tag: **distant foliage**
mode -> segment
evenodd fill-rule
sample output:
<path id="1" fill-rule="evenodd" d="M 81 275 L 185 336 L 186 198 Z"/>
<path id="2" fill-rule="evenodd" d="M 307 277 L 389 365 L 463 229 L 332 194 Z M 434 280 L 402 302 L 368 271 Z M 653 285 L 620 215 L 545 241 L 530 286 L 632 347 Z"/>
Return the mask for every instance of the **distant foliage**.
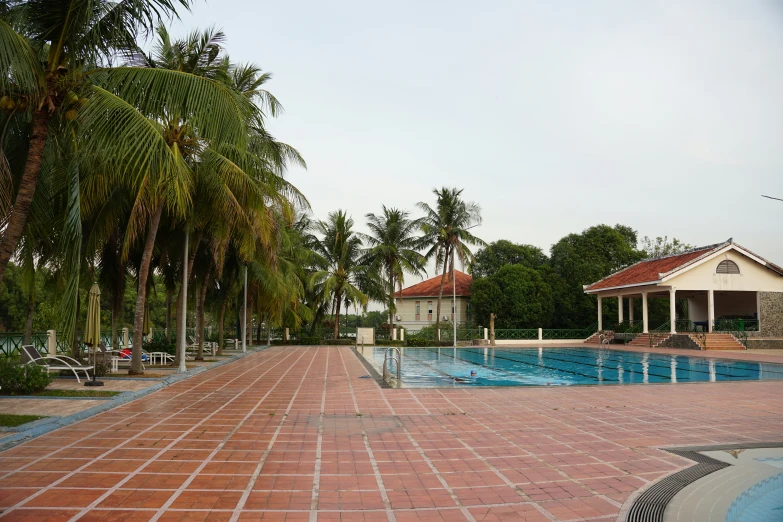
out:
<path id="1" fill-rule="evenodd" d="M 640 242 L 641 248 L 648 258 L 655 258 L 684 252 L 694 247 L 675 238 L 669 241 L 668 236 L 660 237 L 656 237 L 654 241 L 646 235 Z"/>
<path id="2" fill-rule="evenodd" d="M 519 264 L 504 266 L 493 275 L 475 281 L 472 288 L 471 303 L 479 323 L 488 325 L 490 313 L 496 313 L 495 327 L 499 329 L 545 327 L 552 323 L 554 310 L 554 302 L 551 288 L 538 271 Z"/>
<path id="3" fill-rule="evenodd" d="M 490 244 L 475 255 L 475 261 L 471 267 L 471 273 L 474 278 L 487 277 L 495 273 L 505 265 L 521 265 L 536 270 L 548 263 L 548 257 L 541 249 L 532 245 L 516 244 L 506 240 L 500 240 Z"/>

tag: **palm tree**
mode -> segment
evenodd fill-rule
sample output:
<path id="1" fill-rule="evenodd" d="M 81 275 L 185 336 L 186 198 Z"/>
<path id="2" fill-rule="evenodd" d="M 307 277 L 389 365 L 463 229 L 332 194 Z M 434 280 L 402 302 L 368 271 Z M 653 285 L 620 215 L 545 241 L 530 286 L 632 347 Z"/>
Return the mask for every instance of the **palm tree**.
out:
<path id="1" fill-rule="evenodd" d="M 6 225 L 0 242 L 0 280 L 22 234 L 35 194 L 45 157 L 54 137 L 67 145 L 73 132 L 70 128 L 88 102 L 98 109 L 91 114 L 91 132 L 78 132 L 79 139 L 90 140 L 98 151 L 110 145 L 121 148 L 123 159 L 130 157 L 148 158 L 147 148 L 150 144 L 147 133 L 128 132 L 119 141 L 113 131 L 120 125 L 116 105 L 123 105 L 87 75 L 103 70 L 103 78 L 119 86 L 127 77 L 127 71 L 117 71 L 110 67 L 99 68 L 97 64 L 109 63 L 116 52 L 134 46 L 138 33 L 150 30 L 158 20 L 176 16 L 176 3 L 188 8 L 189 0 L 131 0 L 116 2 L 107 0 L 85 1 L 40 0 L 17 2 L 3 2 L 0 11 L 0 86 L 2 109 L 10 111 L 9 121 L 15 118 L 27 139 L 26 161 L 20 167 L 20 179 L 15 199 L 8 194 L 3 196 L 2 218 Z M 147 94 L 172 89 L 165 78 L 147 76 Z M 128 82 L 122 90 L 139 90 L 138 85 Z M 169 100 L 182 99 L 181 93 L 171 93 Z M 113 103 L 115 111 L 104 112 Z M 95 125 L 103 119 L 105 125 Z"/>
<path id="2" fill-rule="evenodd" d="M 410 219 L 409 212 L 383 206 L 381 216 L 369 212 L 366 216 L 371 234 L 359 234 L 368 247 L 364 252 L 362 263 L 370 266 L 371 270 L 385 276 L 387 302 L 389 309 L 389 316 L 390 332 L 394 327 L 394 315 L 396 311 L 394 296 L 395 290 L 398 286 L 401 291 L 404 280 L 404 274 L 421 275 L 424 270 L 426 258 L 416 250 L 421 247 L 421 238 L 415 235 L 421 228 L 421 221 Z"/>
<path id="3" fill-rule="evenodd" d="M 421 229 L 424 235 L 422 242 L 430 247 L 424 256 L 427 258 L 435 258 L 436 270 L 442 266 L 442 273 L 437 304 L 436 330 L 440 336 L 439 328 L 443 290 L 448 269 L 453 282 L 455 275 L 455 256 L 464 266 L 473 262 L 474 258 L 469 246 L 480 246 L 485 245 L 484 241 L 469 233 L 470 229 L 481 224 L 480 208 L 477 204 L 461 199 L 462 189 L 444 187 L 432 190 L 436 197 L 436 205 L 435 210 L 423 201 L 416 204 L 425 214 L 421 221 Z"/>
<path id="4" fill-rule="evenodd" d="M 311 275 L 311 286 L 320 286 L 324 295 L 328 296 L 331 301 L 331 306 L 335 316 L 334 331 L 334 339 L 339 338 L 339 322 L 341 306 L 347 300 L 363 305 L 367 305 L 368 297 L 357 287 L 360 277 L 368 272 L 367 266 L 361 264 L 360 259 L 362 245 L 361 240 L 353 231 L 353 221 L 342 209 L 335 212 L 330 212 L 327 220 L 318 222 L 316 228 L 322 237 L 314 246 L 315 252 L 319 257 L 316 263 L 321 267 Z"/>

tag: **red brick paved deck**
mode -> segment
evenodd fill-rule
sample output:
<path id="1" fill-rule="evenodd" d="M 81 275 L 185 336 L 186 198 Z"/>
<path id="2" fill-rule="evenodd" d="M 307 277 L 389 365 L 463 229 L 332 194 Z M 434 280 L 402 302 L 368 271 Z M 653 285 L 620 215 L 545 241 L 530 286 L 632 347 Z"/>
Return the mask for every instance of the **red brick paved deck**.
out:
<path id="1" fill-rule="evenodd" d="M 149 396 L 0 453 L 0 505 L 6 520 L 395 520 L 401 522 L 413 520 L 615 520 L 631 492 L 690 463 L 656 448 L 656 446 L 780 440 L 783 434 L 783 382 L 770 382 L 546 388 L 383 390 L 372 380 L 358 378 L 367 372 L 349 348 L 273 348 L 183 381 Z"/>

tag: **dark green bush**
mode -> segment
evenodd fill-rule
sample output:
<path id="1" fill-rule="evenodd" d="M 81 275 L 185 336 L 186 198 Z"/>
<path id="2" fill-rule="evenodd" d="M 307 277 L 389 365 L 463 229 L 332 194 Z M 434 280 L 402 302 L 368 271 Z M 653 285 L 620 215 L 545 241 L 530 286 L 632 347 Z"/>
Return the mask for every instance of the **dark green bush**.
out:
<path id="1" fill-rule="evenodd" d="M 143 344 L 143 348 L 148 352 L 163 352 L 167 353 L 171 355 L 176 355 L 176 347 L 175 343 L 170 343 L 164 339 L 154 339 L 151 341 L 145 341 Z"/>
<path id="2" fill-rule="evenodd" d="M 0 393 L 7 395 L 30 395 L 44 390 L 52 381 L 53 377 L 48 374 L 44 368 L 32 364 L 28 365 L 20 365 L 6 359 L 0 359 Z"/>
<path id="3" fill-rule="evenodd" d="M 427 339 L 423 338 L 411 337 L 413 338 L 408 338 L 405 342 L 407 347 L 424 347 L 428 346 L 429 341 Z"/>
<path id="4" fill-rule="evenodd" d="M 375 345 L 380 346 L 390 346 L 403 347 L 404 345 L 404 341 L 394 340 L 395 341 L 389 340 L 376 340 Z"/>
<path id="5" fill-rule="evenodd" d="M 330 339 L 326 339 L 321 341 L 320 345 L 335 346 L 354 346 L 356 343 L 355 339 L 347 338 L 336 339 L 338 340 Z"/>

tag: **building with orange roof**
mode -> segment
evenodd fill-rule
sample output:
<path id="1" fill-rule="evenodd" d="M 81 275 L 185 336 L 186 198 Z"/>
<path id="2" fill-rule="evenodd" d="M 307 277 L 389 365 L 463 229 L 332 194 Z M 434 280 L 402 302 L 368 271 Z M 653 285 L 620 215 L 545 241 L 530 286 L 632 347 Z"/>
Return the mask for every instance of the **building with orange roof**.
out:
<path id="1" fill-rule="evenodd" d="M 442 274 L 396 292 L 396 303 L 397 309 L 395 323 L 407 329 L 416 330 L 434 324 L 436 320 L 437 303 L 442 276 Z M 470 301 L 472 277 L 465 273 L 455 270 L 456 294 L 456 300 L 453 299 L 454 285 L 449 273 L 446 274 L 441 307 L 441 322 L 452 322 L 456 319 L 458 325 L 468 322 L 470 315 Z"/>
<path id="2" fill-rule="evenodd" d="M 721 329 L 719 325 L 731 320 L 746 326 L 758 336 L 783 337 L 783 269 L 730 240 L 725 242 L 693 249 L 682 253 L 644 260 L 618 271 L 599 281 L 584 287 L 584 292 L 597 296 L 599 332 L 603 330 L 605 325 L 602 309 L 603 300 L 609 298 L 619 299 L 617 323 L 632 323 L 638 320 L 636 304 L 641 304 L 642 334 L 648 334 L 650 326 L 648 322 L 648 300 L 654 298 L 669 299 L 670 309 L 669 333 L 701 331 L 710 332 Z M 675 299 L 687 299 L 687 317 L 676 317 Z"/>

